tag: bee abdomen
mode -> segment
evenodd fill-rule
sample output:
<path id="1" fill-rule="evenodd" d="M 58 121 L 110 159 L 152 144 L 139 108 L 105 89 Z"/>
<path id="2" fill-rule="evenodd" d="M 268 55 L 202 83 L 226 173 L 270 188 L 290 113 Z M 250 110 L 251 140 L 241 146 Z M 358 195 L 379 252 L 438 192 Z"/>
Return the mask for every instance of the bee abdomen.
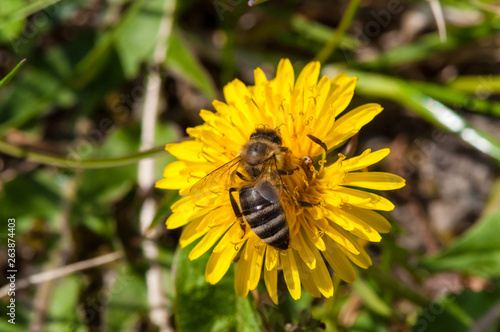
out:
<path id="1" fill-rule="evenodd" d="M 285 214 L 283 213 L 272 219 L 268 219 L 260 225 L 252 228 L 255 234 L 261 238 L 263 242 L 274 247 L 281 249 L 288 249 L 289 236 L 288 223 L 287 225 Z"/>
<path id="2" fill-rule="evenodd" d="M 240 193 L 240 201 L 243 217 L 250 226 L 253 232 L 265 243 L 279 249 L 287 249 L 289 242 L 289 231 L 285 213 L 280 201 L 274 203 L 270 202 L 260 195 L 258 191 L 251 187 L 243 187 Z"/>

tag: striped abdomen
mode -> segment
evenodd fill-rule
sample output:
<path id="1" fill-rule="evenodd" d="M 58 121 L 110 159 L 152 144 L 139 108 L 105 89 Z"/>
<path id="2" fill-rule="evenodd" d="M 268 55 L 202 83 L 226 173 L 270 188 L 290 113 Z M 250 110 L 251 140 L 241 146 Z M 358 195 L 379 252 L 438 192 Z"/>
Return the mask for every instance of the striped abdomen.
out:
<path id="1" fill-rule="evenodd" d="M 257 190 L 254 186 L 250 185 L 245 186 L 240 189 L 239 195 L 241 210 L 243 217 L 250 226 L 253 232 L 267 244 L 279 249 L 287 249 L 289 245 L 289 231 L 285 213 L 280 200 L 278 194 L 273 186 L 269 181 L 265 181 Z"/>

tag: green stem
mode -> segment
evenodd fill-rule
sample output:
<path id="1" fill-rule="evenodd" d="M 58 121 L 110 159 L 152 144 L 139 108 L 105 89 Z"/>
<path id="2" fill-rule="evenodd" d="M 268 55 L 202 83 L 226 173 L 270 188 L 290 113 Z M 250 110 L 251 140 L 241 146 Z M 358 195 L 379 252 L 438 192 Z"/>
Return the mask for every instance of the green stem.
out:
<path id="1" fill-rule="evenodd" d="M 315 60 L 324 63 L 334 51 L 338 46 L 341 42 L 355 15 L 360 4 L 361 0 L 351 0 L 347 9 L 343 16 L 338 28 L 334 32 L 331 38 L 320 52 L 315 58 Z"/>
<path id="2" fill-rule="evenodd" d="M 98 168 L 108 168 L 122 166 L 132 164 L 144 158 L 151 157 L 156 157 L 164 152 L 164 146 L 157 147 L 149 150 L 120 157 L 103 159 L 91 159 L 83 160 L 64 158 L 52 156 L 31 151 L 25 150 L 19 147 L 14 146 L 0 140 L 0 152 L 20 158 L 25 158 L 30 161 L 52 166 L 63 168 L 95 169 Z"/>

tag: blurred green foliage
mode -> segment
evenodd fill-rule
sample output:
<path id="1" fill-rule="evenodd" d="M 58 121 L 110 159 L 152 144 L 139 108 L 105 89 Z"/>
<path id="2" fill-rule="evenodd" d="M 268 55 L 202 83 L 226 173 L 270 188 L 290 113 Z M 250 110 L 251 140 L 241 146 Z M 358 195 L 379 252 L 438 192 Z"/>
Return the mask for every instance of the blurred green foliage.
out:
<path id="1" fill-rule="evenodd" d="M 348 4 L 313 1 L 258 1 L 248 8 L 246 1 L 101 0 L 97 1 L 34 0 L 2 0 L 0 7 L 0 151 L 0 220 L 16 217 L 17 267 L 21 278 L 114 251 L 124 251 L 125 259 L 64 276 L 52 282 L 42 315 L 33 302 L 42 295 L 41 284 L 16 290 L 16 326 L 0 320 L 1 331 L 25 331 L 40 318 L 46 331 L 91 331 L 97 327 L 111 331 L 154 331 L 158 329 L 149 317 L 147 266 L 142 247 L 144 239 L 138 225 L 140 207 L 146 197 L 153 197 L 159 205 L 148 231 L 158 231 L 159 264 L 164 280 L 164 294 L 172 325 L 179 331 L 317 331 L 325 324 L 328 331 L 392 331 L 396 330 L 433 331 L 467 331 L 498 308 L 500 295 L 500 216 L 497 184 L 481 217 L 470 216 L 468 227 L 439 239 L 439 252 L 432 256 L 421 247 L 412 249 L 401 244 L 404 231 L 396 216 L 389 216 L 395 229 L 378 248 L 369 247 L 376 266 L 366 271 L 358 271 L 360 280 L 351 286 L 338 284 L 334 299 L 314 299 L 308 294 L 293 302 L 282 288 L 279 306 L 272 305 L 261 284 L 257 292 L 242 300 L 234 294 L 232 268 L 217 286 L 207 284 L 203 275 L 208 253 L 192 263 L 187 256 L 190 248 L 176 249 L 179 231 L 166 231 L 162 224 L 179 195 L 175 192 L 142 193 L 138 188 L 136 159 L 132 157 L 141 146 L 140 115 L 148 78 L 158 65 L 153 60 L 164 17 L 168 16 L 173 22 L 159 70 L 162 81 L 159 116 L 155 131 L 155 145 L 178 141 L 186 127 L 198 124 L 197 110 L 210 107 L 211 99 L 220 98 L 223 84 L 237 77 L 251 84 L 252 70 L 260 65 L 269 73 L 281 57 L 291 58 L 297 70 L 317 55 L 332 38 Z M 346 71 L 360 77 L 358 93 L 363 98 L 377 101 L 395 110 L 384 129 L 420 119 L 451 133 L 472 146 L 463 149 L 471 159 L 483 161 L 475 149 L 488 155 L 487 164 L 498 183 L 499 137 L 476 125 L 482 121 L 499 123 L 499 72 L 491 70 L 500 31 L 499 9 L 496 1 L 441 1 L 445 14 L 462 18 L 477 18 L 471 23 L 456 24 L 450 17 L 444 42 L 430 19 L 422 29 L 403 42 L 391 44 L 396 32 L 402 37 L 408 15 L 424 14 L 431 17 L 427 1 L 401 1 L 402 14 L 395 14 L 377 35 L 367 36 L 365 27 L 389 6 L 387 1 L 362 2 L 347 32 L 338 33 L 333 52 L 325 52 L 324 74 Z M 432 293 L 430 283 L 447 272 L 459 277 L 459 286 L 436 286 L 441 293 Z M 175 159 L 164 153 L 156 159 L 155 179 L 161 179 L 164 166 Z M 36 151 L 48 159 L 35 164 L 24 151 Z M 497 314 L 481 331 L 496 331 L 500 326 Z M 95 159 L 114 167 L 91 169 L 85 161 Z M 54 156 L 82 164 L 58 167 Z M 394 197 L 402 203 L 415 199 L 414 191 Z M 7 233 L 0 232 L 0 252 L 6 252 Z M 8 146 L 21 149 L 16 158 L 8 156 Z M 132 164 L 116 166 L 111 158 L 122 158 Z M 177 6 L 171 18 L 164 5 Z M 9 297 L 1 296 L 1 308 L 5 308 Z M 477 51 L 478 63 L 468 62 Z M 8 268 L 2 259 L 2 276 Z M 373 138 L 386 134 L 368 133 Z M 446 77 L 446 68 L 455 73 Z"/>
<path id="2" fill-rule="evenodd" d="M 177 328 L 181 331 L 258 331 L 261 325 L 260 318 L 256 311 L 255 304 L 251 302 L 249 298 L 239 298 L 235 293 L 233 285 L 235 273 L 232 267 L 223 280 L 215 285 L 208 284 L 205 280 L 205 267 L 208 261 L 209 255 L 205 255 L 201 258 L 194 261 L 188 260 L 189 252 L 194 248 L 194 244 L 178 250 L 176 261 L 177 272 L 176 281 L 176 299 L 174 306 Z"/>

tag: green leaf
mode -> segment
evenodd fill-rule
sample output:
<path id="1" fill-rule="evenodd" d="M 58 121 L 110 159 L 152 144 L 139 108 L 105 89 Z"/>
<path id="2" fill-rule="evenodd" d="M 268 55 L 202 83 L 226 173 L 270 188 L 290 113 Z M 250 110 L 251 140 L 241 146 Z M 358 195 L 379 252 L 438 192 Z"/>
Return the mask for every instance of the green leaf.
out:
<path id="1" fill-rule="evenodd" d="M 374 314 L 367 311 L 361 311 L 357 316 L 355 321 L 353 325 L 349 329 L 350 332 L 364 332 L 368 331 L 375 332 L 389 332 L 389 329 L 387 325 L 387 322 L 383 320 L 378 316 Z"/>
<path id="2" fill-rule="evenodd" d="M 112 46 L 115 45 L 115 40 L 121 35 L 122 26 L 126 24 L 128 20 L 133 18 L 141 8 L 145 0 L 140 0 L 138 1 L 133 1 L 127 10 L 122 16 L 122 18 L 116 26 L 100 35 L 93 48 L 85 54 L 85 56 L 80 60 L 76 66 L 71 85 L 76 88 L 80 88 L 85 86 L 91 82 L 103 69 L 111 57 L 113 48 Z"/>
<path id="3" fill-rule="evenodd" d="M 489 214 L 483 218 L 470 230 L 455 242 L 448 248 L 438 255 L 427 259 L 424 263 L 428 268 L 435 271 L 450 270 L 459 270 L 474 275 L 486 277 L 496 277 L 500 276 L 500 242 L 497 235 L 500 234 L 500 209 L 494 212 Z"/>
<path id="4" fill-rule="evenodd" d="M 500 291 L 497 284 L 494 291 L 473 292 L 469 290 L 459 294 L 452 293 L 434 302 L 430 305 L 422 309 L 412 330 L 418 332 L 422 331 L 429 332 L 453 331 L 456 332 L 465 332 L 473 330 L 466 322 L 458 320 L 460 316 L 450 314 L 449 306 L 454 306 L 460 309 L 464 313 L 461 315 L 468 315 L 471 320 L 470 323 L 478 320 L 488 313 L 491 308 L 497 304 L 500 297 Z M 483 331 L 490 332 L 498 331 L 499 324 L 497 320 L 488 328 Z"/>
<path id="5" fill-rule="evenodd" d="M 147 297 L 147 289 L 143 279 L 132 273 L 128 265 L 124 264 L 117 268 L 115 280 L 113 284 L 107 293 L 109 304 L 107 307 L 106 317 L 107 331 L 129 331 L 134 330 L 133 328 L 141 318 L 141 315 L 147 315 L 148 308 Z"/>
<path id="6" fill-rule="evenodd" d="M 234 291 L 234 271 L 232 267 L 218 284 L 212 285 L 206 282 L 204 273 L 209 254 L 204 255 L 196 260 L 190 261 L 188 257 L 190 251 L 194 246 L 194 244 L 178 250 L 175 262 L 177 273 L 175 279 L 176 294 L 175 311 L 177 330 L 181 332 L 222 331 L 261 331 L 259 317 L 255 310 L 253 303 L 247 298 L 239 298 Z"/>
<path id="7" fill-rule="evenodd" d="M 48 331 L 60 332 L 76 330 L 76 327 L 84 325 L 79 317 L 77 309 L 79 292 L 82 281 L 80 276 L 74 275 L 69 275 L 55 282 L 55 287 L 51 296 L 51 300 L 48 306 L 48 321 L 44 327 Z"/>
<path id="8" fill-rule="evenodd" d="M 249 0 L 248 2 L 248 6 L 251 6 L 249 7 L 256 5 L 261 4 L 270 0 Z"/>
<path id="9" fill-rule="evenodd" d="M 16 0 L 2 0 L 2 3 L 0 7 L 0 42 L 7 42 L 11 41 L 17 37 L 21 32 L 25 23 L 25 18 L 18 18 L 12 15 L 13 12 L 21 8 L 25 5 L 24 1 Z"/>
<path id="10" fill-rule="evenodd" d="M 379 315 L 385 317 L 390 317 L 392 311 L 388 304 L 384 302 L 384 301 L 366 281 L 362 279 L 359 279 L 351 286 L 356 293 L 360 296 L 365 304 L 370 310 Z"/>
<path id="11" fill-rule="evenodd" d="M 25 63 L 26 59 L 24 59 L 18 63 L 15 68 L 11 71 L 1 80 L 0 81 L 0 88 L 1 88 L 9 82 L 19 70 L 24 63 Z"/>
<path id="12" fill-rule="evenodd" d="M 9 318 L 10 320 L 11 318 L 7 316 L 6 318 L 0 321 L 0 330 L 4 332 L 24 332 L 29 328 L 29 324 L 27 324 L 21 325 L 18 318 L 18 314 L 16 314 L 16 321 L 15 319 L 16 324 L 12 324 L 8 322 Z"/>
<path id="13" fill-rule="evenodd" d="M 51 70 L 41 67 L 33 67 L 29 66 L 15 82 L 4 89 L 0 91 L 3 95 L 0 99 L 0 133 L 11 128 L 18 128 L 34 118 L 38 118 L 48 113 L 54 108 L 58 106 L 68 106 L 68 101 L 73 99 L 73 94 L 59 77 Z"/>
<path id="14" fill-rule="evenodd" d="M 47 220 L 51 222 L 55 220 L 55 216 L 59 213 L 61 208 L 60 183 L 57 175 L 40 170 L 29 173 L 20 174 L 11 181 L 4 183 L 3 189 L 0 193 L 0 220 L 6 220 L 9 218 L 16 218 L 16 232 L 22 232 L 32 226 L 33 219 Z M 3 233 L 0 239 L 5 237 L 7 233 Z"/>
<path id="15" fill-rule="evenodd" d="M 33 311 L 32 306 L 27 304 L 27 301 L 20 300 L 18 296 L 14 296 L 15 300 L 15 320 L 14 319 L 15 324 L 8 322 L 10 320 L 14 317 L 9 316 L 10 309 L 6 307 L 10 304 L 10 297 L 4 297 L 0 302 L 0 307 L 5 308 L 2 314 L 2 319 L 0 319 L 0 331 L 5 332 L 24 332 L 29 330 L 30 321 L 30 317 Z"/>
<path id="16" fill-rule="evenodd" d="M 63 0 L 36 0 L 27 2 L 23 0 L 3 0 L 2 4 L 10 2 L 16 4 L 14 5 L 2 7 L 3 11 L 0 11 L 0 28 L 8 24 L 7 18 L 12 17 L 15 21 L 19 20 L 24 19 L 33 14 L 39 11 L 41 11 Z"/>
<path id="17" fill-rule="evenodd" d="M 186 41 L 182 37 L 179 31 L 173 31 L 172 35 L 170 36 L 166 60 L 167 67 L 182 78 L 184 78 L 201 91 L 207 98 L 211 100 L 215 98 L 215 89 L 214 84 L 207 72 L 199 62 L 194 53 L 189 47 Z"/>
<path id="18" fill-rule="evenodd" d="M 82 182 L 78 190 L 79 204 L 87 204 L 93 206 L 97 203 L 109 204 L 128 191 L 135 182 L 137 174 L 137 165 L 129 165 L 125 166 L 106 169 L 99 169 L 85 170 L 83 173 Z M 106 133 L 100 131 L 96 131 L 95 135 L 89 135 L 87 141 L 81 144 L 80 148 L 73 151 L 71 157 L 75 159 L 87 159 L 91 156 L 96 158 L 100 158 L 104 157 L 109 158 L 132 153 L 137 151 L 139 147 L 140 130 L 138 126 L 116 129 L 107 136 L 104 144 L 98 145 Z"/>
<path id="19" fill-rule="evenodd" d="M 157 41 L 158 33 L 163 14 L 164 0 L 154 0 L 150 1 L 142 2 L 140 9 L 131 15 L 125 18 L 120 27 L 116 36 L 115 44 L 123 69 L 126 78 L 132 78 L 137 76 L 141 65 L 144 61 L 152 56 L 155 45 Z"/>
<path id="20" fill-rule="evenodd" d="M 97 169 L 89 169 L 84 171 L 82 184 L 79 189 L 79 200 L 93 203 L 100 202 L 107 204 L 115 199 L 129 190 L 131 185 L 136 182 L 137 174 L 137 164 L 118 167 Z M 86 141 L 70 151 L 70 157 L 74 160 L 82 160 L 92 158 L 111 158 L 131 154 L 139 150 L 140 129 L 138 125 L 134 125 L 126 128 L 120 128 L 113 131 L 106 137 L 108 131 L 102 130 L 97 130 L 93 131 L 86 137 Z M 171 142 L 175 139 L 175 133 L 172 126 L 163 124 L 156 127 L 156 141 L 159 145 Z M 167 154 L 155 160 L 157 167 L 156 178 L 160 179 L 163 173 L 163 168 L 175 158 Z M 105 138 L 107 140 L 101 145 L 98 144 Z"/>
<path id="21" fill-rule="evenodd" d="M 87 227 L 99 234 L 112 237 L 114 232 L 112 217 L 109 206 L 126 194 L 135 184 L 137 180 L 137 164 L 111 168 L 87 169 L 81 173 L 81 183 L 78 188 L 77 200 L 73 211 L 73 215 L 84 222 Z M 92 158 L 110 158 L 130 154 L 139 150 L 140 128 L 136 125 L 125 128 L 119 128 L 104 136 L 108 133 L 97 130 L 87 137 L 87 141 L 78 148 L 71 152 L 70 157 L 77 160 Z M 175 134 L 172 125 L 157 125 L 155 132 L 156 142 L 165 144 L 174 140 Z M 163 168 L 175 158 L 171 155 L 167 154 L 155 160 L 157 172 L 156 179 L 161 179 Z M 105 138 L 103 145 L 98 144 Z"/>

